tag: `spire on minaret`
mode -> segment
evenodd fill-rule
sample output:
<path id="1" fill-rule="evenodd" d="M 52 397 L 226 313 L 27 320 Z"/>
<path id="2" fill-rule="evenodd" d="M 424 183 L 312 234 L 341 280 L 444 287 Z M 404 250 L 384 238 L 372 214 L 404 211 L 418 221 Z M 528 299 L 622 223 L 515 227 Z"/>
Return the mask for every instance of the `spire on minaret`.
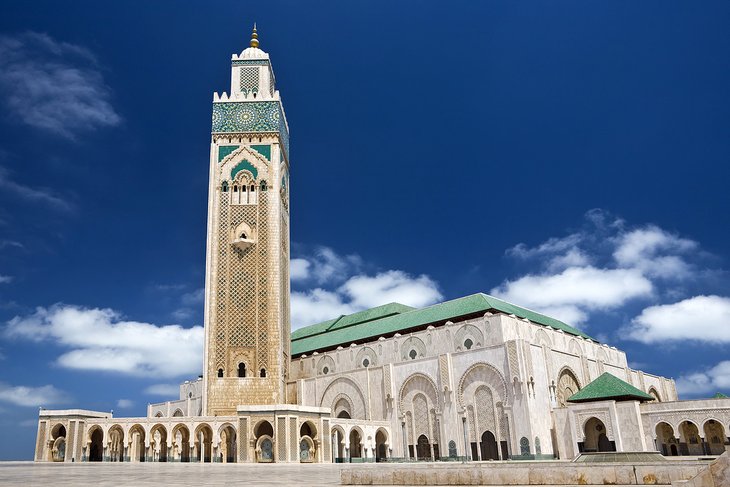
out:
<path id="1" fill-rule="evenodd" d="M 256 27 L 256 23 L 254 23 L 252 35 L 250 42 L 250 47 L 257 48 L 259 47 L 259 43 L 257 31 Z"/>

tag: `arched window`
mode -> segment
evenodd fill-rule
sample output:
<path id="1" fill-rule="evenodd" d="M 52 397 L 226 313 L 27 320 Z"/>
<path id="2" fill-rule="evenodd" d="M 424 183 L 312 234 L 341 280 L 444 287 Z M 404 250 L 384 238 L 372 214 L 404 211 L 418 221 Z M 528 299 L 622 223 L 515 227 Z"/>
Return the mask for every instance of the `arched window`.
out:
<path id="1" fill-rule="evenodd" d="M 363 367 L 367 368 L 370 364 L 370 362 L 368 358 L 365 358 L 362 363 Z"/>
<path id="2" fill-rule="evenodd" d="M 263 181 L 260 183 L 261 191 L 267 191 L 267 185 L 266 181 Z"/>
<path id="3" fill-rule="evenodd" d="M 228 192 L 228 183 L 225 181 L 224 180 L 221 187 L 223 192 Z"/>
<path id="4" fill-rule="evenodd" d="M 222 368 L 220 368 L 219 367 L 217 376 L 220 378 L 222 378 L 224 376 L 224 372 Z"/>
<path id="5" fill-rule="evenodd" d="M 251 192 L 255 192 L 255 185 L 253 184 L 250 185 L 250 190 Z"/>
<path id="6" fill-rule="evenodd" d="M 264 368 L 260 369 L 260 377 L 266 377 L 266 370 L 267 369 Z"/>
<path id="7" fill-rule="evenodd" d="M 471 338 L 467 338 L 464 343 L 464 347 L 468 350 L 470 350 L 473 345 L 473 340 L 472 342 Z"/>
<path id="8" fill-rule="evenodd" d="M 244 363 L 239 363 L 238 366 L 238 377 L 241 378 L 245 378 L 246 376 L 246 367 Z"/>
<path id="9" fill-rule="evenodd" d="M 237 193 L 238 191 L 238 187 L 239 186 L 235 185 L 233 187 L 233 192 Z"/>
<path id="10" fill-rule="evenodd" d="M 417 351 L 415 349 L 411 349 L 409 353 L 409 357 L 412 359 L 416 359 L 417 355 Z"/>

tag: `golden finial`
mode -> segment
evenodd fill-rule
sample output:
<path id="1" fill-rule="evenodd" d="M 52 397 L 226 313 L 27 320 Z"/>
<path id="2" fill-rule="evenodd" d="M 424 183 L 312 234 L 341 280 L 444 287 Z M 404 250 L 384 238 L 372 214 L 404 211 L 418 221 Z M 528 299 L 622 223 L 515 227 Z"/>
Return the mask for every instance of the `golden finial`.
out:
<path id="1" fill-rule="evenodd" d="M 258 48 L 259 46 L 258 36 L 256 27 L 256 23 L 254 23 L 252 35 L 250 42 L 250 46 L 254 48 Z"/>

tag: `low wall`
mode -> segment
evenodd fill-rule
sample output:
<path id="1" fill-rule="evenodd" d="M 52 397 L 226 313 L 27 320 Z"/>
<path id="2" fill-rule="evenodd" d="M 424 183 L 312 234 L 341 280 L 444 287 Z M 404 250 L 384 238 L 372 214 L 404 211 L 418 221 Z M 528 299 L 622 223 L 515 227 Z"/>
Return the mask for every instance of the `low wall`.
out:
<path id="1" fill-rule="evenodd" d="M 368 464 L 344 466 L 341 472 L 341 485 L 614 485 L 669 485 L 674 481 L 691 479 L 708 466 L 708 462 L 690 461 L 671 461 L 651 463 L 624 463 L 582 464 L 556 461 L 552 462 L 493 462 L 458 464 Z"/>

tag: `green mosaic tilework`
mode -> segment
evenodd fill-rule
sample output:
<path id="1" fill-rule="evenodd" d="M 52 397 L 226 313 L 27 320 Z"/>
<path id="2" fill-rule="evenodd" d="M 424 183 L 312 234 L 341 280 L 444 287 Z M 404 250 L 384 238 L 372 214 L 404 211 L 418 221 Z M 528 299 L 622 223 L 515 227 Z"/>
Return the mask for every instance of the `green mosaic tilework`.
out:
<path id="1" fill-rule="evenodd" d="M 219 147 L 218 162 L 220 162 L 226 157 L 239 148 L 241 146 L 235 145 L 233 146 L 223 146 Z"/>
<path id="2" fill-rule="evenodd" d="M 269 145 L 252 145 L 251 148 L 255 150 L 262 155 L 268 160 L 270 161 L 271 159 L 271 146 Z"/>
<path id="3" fill-rule="evenodd" d="M 260 102 L 218 102 L 213 104 L 212 119 L 212 133 L 262 133 L 279 132 L 284 149 L 288 155 L 289 147 L 289 136 L 279 102 L 275 101 L 264 101 Z"/>
<path id="4" fill-rule="evenodd" d="M 583 402 L 607 400 L 638 400 L 642 402 L 654 400 L 654 397 L 642 391 L 608 372 L 605 372 L 582 389 L 566 400 L 570 402 Z"/>
<path id="5" fill-rule="evenodd" d="M 251 163 L 244 159 L 234 167 L 231 171 L 231 179 L 233 180 L 238 173 L 242 170 L 246 170 L 250 171 L 255 179 L 258 177 L 258 171 Z"/>

